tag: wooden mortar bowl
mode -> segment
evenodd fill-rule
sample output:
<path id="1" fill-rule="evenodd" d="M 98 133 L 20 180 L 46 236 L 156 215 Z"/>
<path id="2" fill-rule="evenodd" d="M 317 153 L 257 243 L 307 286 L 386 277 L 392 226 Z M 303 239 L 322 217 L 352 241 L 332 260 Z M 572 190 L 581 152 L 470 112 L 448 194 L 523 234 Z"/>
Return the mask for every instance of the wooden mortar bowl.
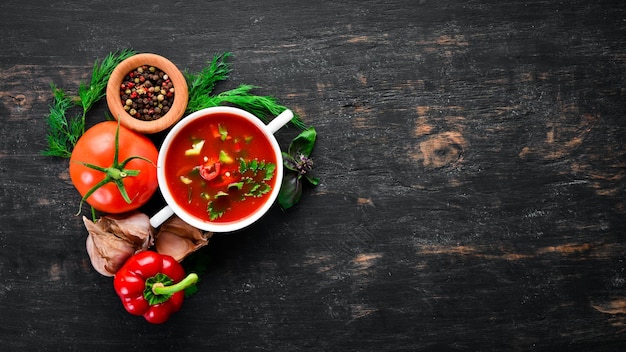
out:
<path id="1" fill-rule="evenodd" d="M 108 81 L 107 85 L 106 96 L 108 107 L 114 118 L 119 120 L 121 124 L 128 128 L 141 133 L 150 134 L 160 132 L 172 126 L 181 119 L 186 109 L 188 101 L 188 89 L 186 81 L 181 71 L 169 60 L 159 55 L 148 53 L 142 53 L 133 56 L 121 62 L 113 71 Z M 147 121 L 141 120 L 132 116 L 126 112 L 120 94 L 120 87 L 125 76 L 133 70 L 142 65 L 147 65 L 156 67 L 166 73 L 170 78 L 175 89 L 174 100 L 170 109 L 166 114 L 155 120 Z"/>

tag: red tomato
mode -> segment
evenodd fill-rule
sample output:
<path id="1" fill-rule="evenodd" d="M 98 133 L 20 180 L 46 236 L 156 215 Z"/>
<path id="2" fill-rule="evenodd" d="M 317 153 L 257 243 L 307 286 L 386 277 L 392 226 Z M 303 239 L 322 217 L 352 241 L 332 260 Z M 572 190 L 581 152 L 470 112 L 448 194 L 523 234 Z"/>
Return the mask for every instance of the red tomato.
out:
<path id="1" fill-rule="evenodd" d="M 115 161 L 115 140 L 118 123 L 114 121 L 107 121 L 95 125 L 87 130 L 78 141 L 71 155 L 69 169 L 71 180 L 76 188 L 83 197 L 100 182 L 109 177 L 111 181 L 101 186 L 84 200 L 94 208 L 105 213 L 121 213 L 134 210 L 145 204 L 153 195 L 158 186 L 156 167 L 158 151 L 153 143 L 146 136 L 128 129 L 123 126 L 119 125 L 119 155 Z M 116 183 L 115 179 L 122 183 L 127 193 L 130 203 L 126 201 Z M 89 164 L 106 170 L 97 170 L 84 164 Z M 124 165 L 127 158 L 133 158 Z M 121 167 L 115 169 L 116 163 Z"/>

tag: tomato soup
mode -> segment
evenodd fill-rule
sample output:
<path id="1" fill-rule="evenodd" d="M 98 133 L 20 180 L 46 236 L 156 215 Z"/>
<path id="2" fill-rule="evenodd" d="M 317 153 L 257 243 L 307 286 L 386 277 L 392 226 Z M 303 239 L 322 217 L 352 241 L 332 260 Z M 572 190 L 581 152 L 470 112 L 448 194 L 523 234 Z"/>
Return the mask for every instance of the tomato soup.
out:
<path id="1" fill-rule="evenodd" d="M 278 165 L 271 143 L 257 126 L 243 118 L 231 113 L 221 112 L 203 116 L 184 126 L 176 135 L 165 155 L 164 170 L 167 186 L 175 202 L 189 213 L 202 221 L 217 222 L 232 222 L 245 218 L 253 213 L 264 204 L 272 189 L 277 186 L 275 172 Z"/>

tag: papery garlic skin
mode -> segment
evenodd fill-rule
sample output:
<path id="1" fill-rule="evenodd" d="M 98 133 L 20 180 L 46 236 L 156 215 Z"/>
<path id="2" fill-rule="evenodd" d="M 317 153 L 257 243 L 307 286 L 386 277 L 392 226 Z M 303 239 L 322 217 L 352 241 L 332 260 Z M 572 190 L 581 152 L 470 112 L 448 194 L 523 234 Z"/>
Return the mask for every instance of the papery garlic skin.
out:
<path id="1" fill-rule="evenodd" d="M 213 234 L 209 232 L 204 233 L 198 229 L 188 224 L 175 215 L 163 223 L 155 237 L 155 246 L 157 253 L 166 254 L 171 256 L 180 262 L 186 257 L 200 248 L 208 244 L 208 240 Z"/>
<path id="2" fill-rule="evenodd" d="M 96 271 L 105 276 L 113 276 L 126 261 L 129 258 L 136 253 L 148 249 L 153 243 L 153 231 L 147 215 L 137 212 L 125 215 L 105 216 L 98 219 L 95 223 L 83 216 L 83 221 L 89 234 L 86 240 L 86 246 L 92 265 Z"/>

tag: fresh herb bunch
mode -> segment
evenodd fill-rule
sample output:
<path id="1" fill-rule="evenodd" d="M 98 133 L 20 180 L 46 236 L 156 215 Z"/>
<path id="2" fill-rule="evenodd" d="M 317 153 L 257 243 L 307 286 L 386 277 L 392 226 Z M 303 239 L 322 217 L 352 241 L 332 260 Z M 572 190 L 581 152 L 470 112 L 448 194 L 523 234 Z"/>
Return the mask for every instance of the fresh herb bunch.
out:
<path id="1" fill-rule="evenodd" d="M 200 72 L 194 73 L 185 70 L 184 73 L 188 86 L 189 96 L 186 112 L 189 113 L 200 110 L 207 107 L 205 100 L 213 91 L 217 82 L 227 80 L 232 69 L 226 60 L 233 55 L 227 51 L 226 53 L 215 55 L 210 63 L 208 67 L 203 68 Z"/>
<path id="2" fill-rule="evenodd" d="M 85 131 L 86 115 L 93 105 L 105 96 L 107 84 L 112 72 L 120 62 L 136 54 L 132 49 L 123 49 L 123 50 L 108 54 L 102 61 L 96 60 L 93 67 L 90 83 L 80 82 L 77 96 L 72 96 L 52 83 L 51 87 L 54 99 L 49 111 L 48 118 L 49 131 L 47 137 L 48 148 L 42 151 L 42 155 L 69 158 L 76 143 Z M 74 116 L 68 116 L 70 110 L 75 107 L 80 107 L 82 112 Z"/>
<path id="3" fill-rule="evenodd" d="M 261 96 L 250 93 L 252 90 L 259 87 L 251 85 L 242 84 L 234 89 L 223 92 L 216 95 L 207 95 L 202 97 L 202 108 L 218 106 L 225 104 L 230 104 L 235 105 L 251 113 L 267 123 L 271 117 L 275 117 L 288 108 L 279 103 L 274 97 L 268 96 Z M 290 122 L 300 129 L 305 129 L 306 126 L 296 114 Z"/>
<path id="4" fill-rule="evenodd" d="M 67 96 L 65 92 L 52 84 L 51 87 L 54 99 L 49 112 L 48 119 L 49 131 L 47 136 L 48 148 L 41 153 L 48 156 L 54 156 L 68 158 L 71 156 L 71 152 L 78 139 L 82 134 L 83 127 L 81 123 L 82 121 L 79 115 L 68 118 L 67 111 L 76 105 L 72 97 Z"/>
<path id="5" fill-rule="evenodd" d="M 282 152 L 284 168 L 285 170 L 281 187 L 278 197 L 279 204 L 283 209 L 287 209 L 298 203 L 302 195 L 303 179 L 305 179 L 314 186 L 320 183 L 319 178 L 313 175 L 312 171 L 313 167 L 313 162 L 311 156 L 316 140 L 317 133 L 314 127 L 309 127 L 293 139 L 288 148 L 288 153 Z"/>
<path id="6" fill-rule="evenodd" d="M 234 89 L 217 94 L 212 95 L 214 89 L 217 82 L 227 80 L 232 69 L 227 61 L 233 54 L 226 51 L 226 53 L 215 55 L 208 67 L 197 73 L 192 73 L 186 70 L 184 74 L 188 84 L 189 90 L 189 99 L 186 110 L 188 114 L 205 108 L 218 106 L 226 104 L 231 104 L 239 107 L 255 115 L 263 121 L 267 123 L 269 118 L 277 116 L 288 108 L 279 103 L 274 97 L 268 96 L 260 96 L 250 93 L 254 88 L 261 88 L 256 86 L 243 84 Z M 303 130 L 306 126 L 297 115 L 295 115 L 291 122 L 296 126 Z"/>

